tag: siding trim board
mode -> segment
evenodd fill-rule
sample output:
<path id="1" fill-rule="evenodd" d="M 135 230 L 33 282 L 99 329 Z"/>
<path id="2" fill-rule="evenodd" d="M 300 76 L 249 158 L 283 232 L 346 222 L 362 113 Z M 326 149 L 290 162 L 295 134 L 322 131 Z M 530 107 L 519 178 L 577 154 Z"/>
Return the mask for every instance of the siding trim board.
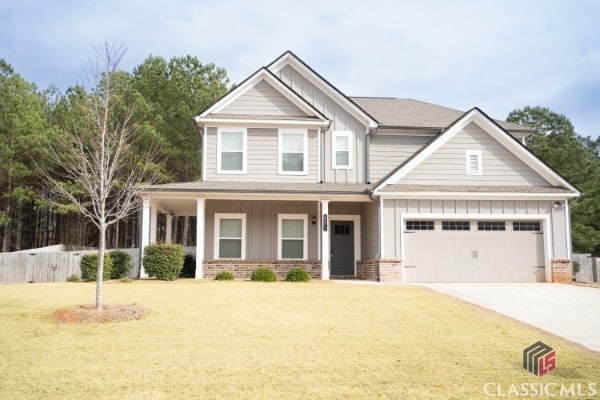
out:
<path id="1" fill-rule="evenodd" d="M 455 214 L 433 213 L 429 214 L 419 213 L 401 213 L 398 222 L 401 228 L 405 226 L 405 220 L 410 219 L 445 220 L 469 220 L 508 221 L 516 221 L 520 220 L 527 221 L 541 221 L 544 234 L 544 247 L 545 261 L 544 263 L 546 268 L 545 275 L 546 282 L 552 282 L 551 262 L 553 259 L 553 233 L 550 214 L 490 214 L 486 213 L 482 214 Z M 405 259 L 405 234 L 404 229 L 399 229 L 400 239 L 400 255 L 399 259 Z M 403 264 L 403 283 L 404 281 L 404 270 L 405 266 Z M 386 254 L 381 257 L 389 257 Z"/>

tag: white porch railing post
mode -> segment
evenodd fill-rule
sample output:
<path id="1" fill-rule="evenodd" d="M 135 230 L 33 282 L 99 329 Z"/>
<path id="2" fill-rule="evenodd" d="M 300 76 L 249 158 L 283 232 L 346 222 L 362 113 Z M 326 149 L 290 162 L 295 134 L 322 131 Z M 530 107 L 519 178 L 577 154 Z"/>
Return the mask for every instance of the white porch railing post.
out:
<path id="1" fill-rule="evenodd" d="M 321 225 L 320 227 L 321 235 L 321 251 L 322 275 L 322 280 L 329 280 L 330 276 L 330 244 L 329 237 L 330 223 L 328 213 L 328 208 L 329 200 L 321 200 L 321 217 L 320 221 Z"/>
<path id="2" fill-rule="evenodd" d="M 196 235 L 196 264 L 195 279 L 203 279 L 203 269 L 204 247 L 205 237 L 204 239 L 205 223 L 205 198 L 197 198 L 197 209 L 196 216 L 197 214 Z"/>
<path id="3" fill-rule="evenodd" d="M 143 258 L 145 247 L 149 245 L 150 243 L 150 199 L 145 198 L 142 199 L 141 232 L 140 255 L 140 275 L 139 277 L 143 279 L 148 277 L 144 269 L 143 262 Z"/>
<path id="4" fill-rule="evenodd" d="M 166 217 L 166 224 L 165 241 L 168 245 L 172 243 L 172 235 L 173 215 L 171 214 L 167 214 Z"/>

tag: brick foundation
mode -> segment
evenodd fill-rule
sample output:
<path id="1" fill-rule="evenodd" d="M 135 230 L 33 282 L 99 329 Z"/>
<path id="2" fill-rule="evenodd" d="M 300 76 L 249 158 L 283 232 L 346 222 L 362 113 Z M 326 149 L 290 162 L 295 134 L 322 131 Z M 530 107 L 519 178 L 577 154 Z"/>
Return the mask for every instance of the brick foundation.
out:
<path id="1" fill-rule="evenodd" d="M 402 282 L 402 259 L 378 259 L 377 262 L 379 273 L 379 281 L 384 282 Z"/>
<path id="2" fill-rule="evenodd" d="M 267 267 L 273 270 L 279 280 L 285 280 L 287 274 L 292 267 L 302 267 L 309 273 L 312 279 L 321 279 L 322 267 L 320 261 L 316 260 L 205 260 L 203 263 L 203 274 L 205 279 L 214 279 L 217 272 L 224 271 L 228 271 L 232 273 L 235 279 L 249 280 L 254 269 L 261 267 Z"/>
<path id="3" fill-rule="evenodd" d="M 358 261 L 356 271 L 357 269 L 357 278 L 360 279 L 375 281 L 378 279 L 375 264 L 375 260 L 365 260 L 363 261 Z"/>
<path id="4" fill-rule="evenodd" d="M 568 259 L 551 259 L 551 265 L 552 283 L 571 283 L 573 275 L 572 272 L 572 261 Z"/>

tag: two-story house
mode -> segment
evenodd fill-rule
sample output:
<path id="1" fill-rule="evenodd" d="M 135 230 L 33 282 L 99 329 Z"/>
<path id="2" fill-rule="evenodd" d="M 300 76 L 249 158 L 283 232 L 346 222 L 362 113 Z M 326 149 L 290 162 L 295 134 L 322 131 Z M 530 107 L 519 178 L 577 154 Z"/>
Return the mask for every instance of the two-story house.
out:
<path id="1" fill-rule="evenodd" d="M 167 215 L 166 241 L 170 241 L 170 216 L 197 216 L 196 245 L 196 278 L 213 278 L 218 271 L 227 270 L 244 279 L 258 266 L 272 267 L 282 279 L 292 266 L 304 266 L 313 277 L 324 280 L 337 277 L 410 282 L 461 281 L 549 281 L 570 278 L 571 243 L 568 199 L 579 196 L 579 190 L 529 152 L 523 143 L 533 130 L 511 123 L 494 120 L 477 108 L 464 112 L 409 99 L 348 97 L 289 51 L 256 72 L 195 118 L 202 140 L 202 181 L 148 186 L 143 193 L 141 248 L 156 240 L 157 212 Z"/>

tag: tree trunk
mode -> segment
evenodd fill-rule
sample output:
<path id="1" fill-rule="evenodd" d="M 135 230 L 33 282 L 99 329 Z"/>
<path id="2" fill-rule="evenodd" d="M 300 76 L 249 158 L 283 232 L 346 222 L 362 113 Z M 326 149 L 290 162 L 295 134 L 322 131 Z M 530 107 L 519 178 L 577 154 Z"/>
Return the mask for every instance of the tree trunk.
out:
<path id="1" fill-rule="evenodd" d="M 105 243 L 106 225 L 102 222 L 99 229 L 99 251 L 97 272 L 96 281 L 96 305 L 95 307 L 97 311 L 101 311 L 103 304 L 103 272 L 105 252 Z"/>

